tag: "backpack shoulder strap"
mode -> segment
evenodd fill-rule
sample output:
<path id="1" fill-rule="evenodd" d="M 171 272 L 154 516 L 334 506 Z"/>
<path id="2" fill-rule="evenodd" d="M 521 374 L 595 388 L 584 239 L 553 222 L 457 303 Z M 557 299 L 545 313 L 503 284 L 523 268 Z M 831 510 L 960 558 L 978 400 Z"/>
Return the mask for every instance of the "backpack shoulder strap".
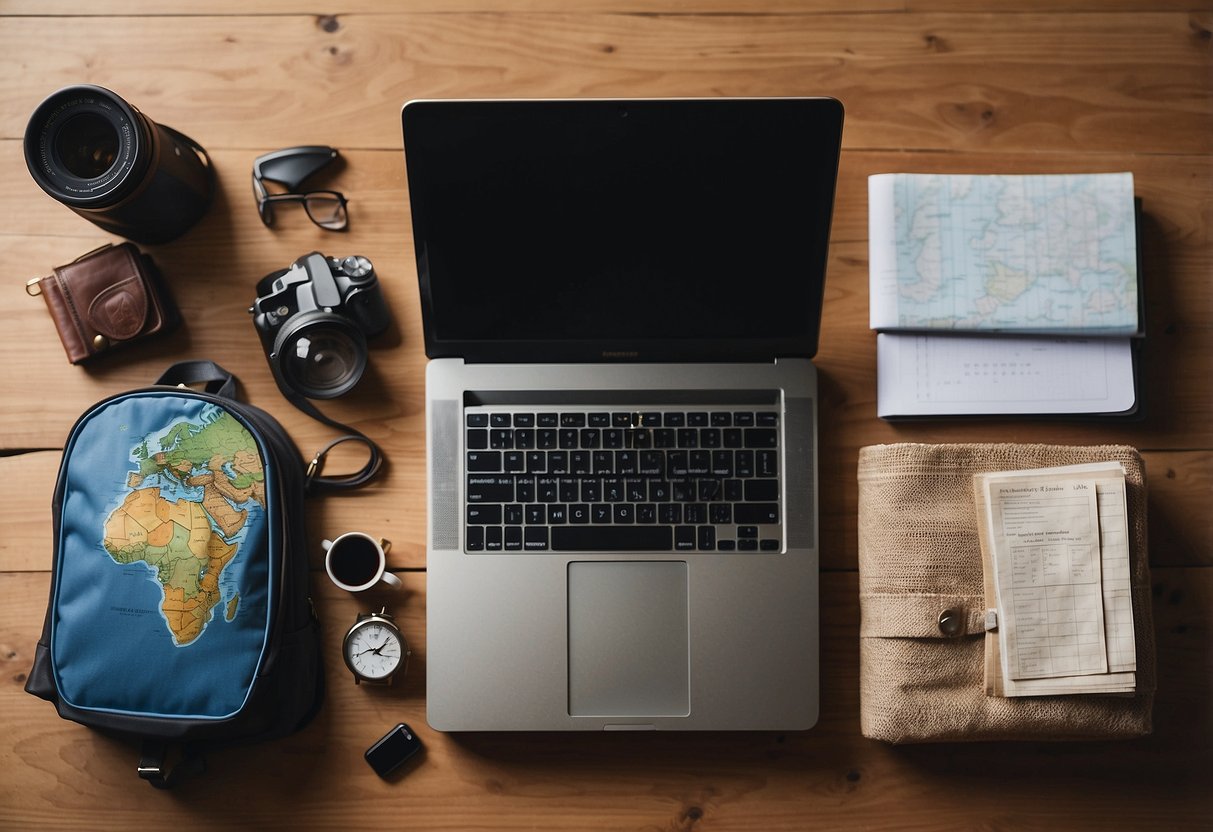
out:
<path id="1" fill-rule="evenodd" d="M 234 375 L 211 360 L 187 360 L 170 365 L 155 383 L 162 385 L 177 386 L 204 383 L 206 392 L 226 398 L 234 399 L 236 394 L 236 380 Z"/>

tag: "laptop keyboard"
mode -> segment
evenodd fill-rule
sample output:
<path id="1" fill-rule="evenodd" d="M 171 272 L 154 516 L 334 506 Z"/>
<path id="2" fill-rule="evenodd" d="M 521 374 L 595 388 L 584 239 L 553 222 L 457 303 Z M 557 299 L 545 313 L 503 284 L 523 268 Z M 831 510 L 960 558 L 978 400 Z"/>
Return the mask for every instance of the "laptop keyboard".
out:
<path id="1" fill-rule="evenodd" d="M 559 411 L 493 407 L 470 407 L 465 410 L 466 552 L 538 552 L 653 551 L 694 552 L 779 551 L 783 547 L 778 413 L 770 409 L 653 408 L 640 411 L 580 409 Z"/>

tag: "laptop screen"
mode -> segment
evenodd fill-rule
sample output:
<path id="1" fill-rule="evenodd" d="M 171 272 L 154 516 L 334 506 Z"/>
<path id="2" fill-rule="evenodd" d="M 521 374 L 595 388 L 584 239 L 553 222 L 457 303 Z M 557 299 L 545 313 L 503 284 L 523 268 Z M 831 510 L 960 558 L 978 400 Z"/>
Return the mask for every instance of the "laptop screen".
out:
<path id="1" fill-rule="evenodd" d="M 460 356 L 472 361 L 533 360 L 553 361 L 730 359 L 745 360 L 814 355 L 817 345 L 829 232 L 841 140 L 842 106 L 832 98 L 758 99 L 487 101 L 416 101 L 403 108 L 404 146 L 428 356 Z"/>

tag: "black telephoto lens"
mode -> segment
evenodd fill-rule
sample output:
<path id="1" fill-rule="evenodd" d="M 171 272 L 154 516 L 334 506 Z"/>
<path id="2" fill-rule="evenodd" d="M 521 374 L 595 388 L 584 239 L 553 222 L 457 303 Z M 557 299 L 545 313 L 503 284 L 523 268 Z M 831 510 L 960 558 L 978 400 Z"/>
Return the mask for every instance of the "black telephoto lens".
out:
<path id="1" fill-rule="evenodd" d="M 30 119 L 24 137 L 24 153 L 31 175 L 46 193 L 105 230 L 140 243 L 161 243 L 178 237 L 202 217 L 210 203 L 214 189 L 214 175 L 206 151 L 193 140 L 169 127 L 153 122 L 113 92 L 97 86 L 79 85 L 58 90 L 39 105 Z"/>

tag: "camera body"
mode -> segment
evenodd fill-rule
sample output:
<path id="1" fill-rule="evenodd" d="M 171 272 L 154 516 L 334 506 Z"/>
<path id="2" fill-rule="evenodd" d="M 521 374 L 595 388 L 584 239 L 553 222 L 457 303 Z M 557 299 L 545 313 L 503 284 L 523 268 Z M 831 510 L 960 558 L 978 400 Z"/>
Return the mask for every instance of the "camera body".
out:
<path id="1" fill-rule="evenodd" d="M 356 254 L 338 260 L 313 251 L 295 261 L 289 268 L 270 273 L 257 284 L 257 297 L 249 311 L 278 384 L 309 398 L 332 398 L 350 391 L 359 381 L 367 362 L 367 339 L 377 337 L 389 327 L 392 319 L 370 260 Z"/>

